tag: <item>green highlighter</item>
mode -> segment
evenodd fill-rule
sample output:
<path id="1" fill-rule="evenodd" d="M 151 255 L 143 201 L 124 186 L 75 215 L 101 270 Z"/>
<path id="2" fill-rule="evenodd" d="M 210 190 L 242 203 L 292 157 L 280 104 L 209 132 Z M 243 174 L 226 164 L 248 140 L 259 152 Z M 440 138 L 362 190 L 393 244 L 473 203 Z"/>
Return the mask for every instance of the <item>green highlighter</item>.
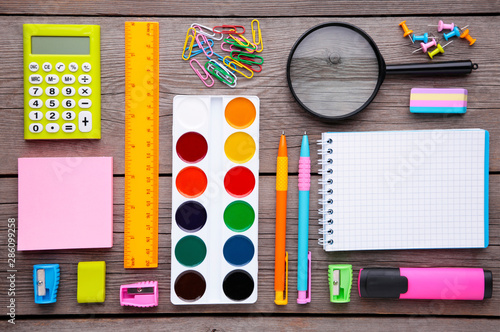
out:
<path id="1" fill-rule="evenodd" d="M 352 265 L 348 264 L 333 264 L 329 265 L 328 272 L 328 278 L 330 293 L 330 301 L 333 303 L 346 303 L 350 302 L 350 298 L 352 282 L 353 271 L 352 270 Z"/>

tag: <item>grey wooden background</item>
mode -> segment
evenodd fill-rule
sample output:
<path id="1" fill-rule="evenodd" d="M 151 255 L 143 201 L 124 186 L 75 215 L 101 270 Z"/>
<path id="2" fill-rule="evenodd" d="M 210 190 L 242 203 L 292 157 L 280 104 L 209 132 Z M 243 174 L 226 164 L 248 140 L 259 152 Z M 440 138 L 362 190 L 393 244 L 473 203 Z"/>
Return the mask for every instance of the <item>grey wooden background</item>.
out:
<path id="1" fill-rule="evenodd" d="M 5 310 L 7 303 L 7 218 L 17 218 L 17 157 L 81 156 L 114 156 L 114 247 L 108 250 L 72 250 L 52 252 L 16 252 L 16 328 L 35 330 L 48 328 L 71 329 L 132 328 L 174 330 L 220 331 L 353 329 L 392 330 L 411 329 L 498 330 L 500 314 L 500 293 L 498 283 L 494 283 L 493 298 L 485 301 L 409 301 L 360 299 L 354 286 L 349 304 L 333 304 L 328 301 L 327 265 L 335 263 L 352 263 L 355 272 L 354 285 L 360 268 L 369 266 L 478 267 L 492 270 L 495 278 L 500 275 L 500 115 L 500 70 L 498 34 L 500 5 L 498 1 L 287 1 L 213 1 L 207 2 L 157 1 L 29 1 L 0 2 L 0 29 L 2 36 L 0 59 L 0 306 Z M 387 251 L 326 253 L 316 244 L 317 186 L 313 180 L 311 203 L 310 244 L 313 259 L 312 302 L 307 305 L 296 305 L 297 187 L 297 167 L 301 135 L 306 129 L 312 143 L 324 131 L 347 131 L 433 129 L 480 128 L 488 130 L 491 136 L 490 175 L 490 245 L 487 249 Z M 172 98 L 179 94 L 234 94 L 256 95 L 261 99 L 259 246 L 259 296 L 256 305 L 173 306 L 170 302 L 171 152 Z M 471 48 L 464 40 L 455 40 L 436 61 L 470 59 L 479 64 L 479 69 L 468 76 L 442 77 L 387 77 L 377 97 L 368 109 L 348 120 L 334 123 L 325 123 L 309 115 L 293 100 L 286 83 L 285 66 L 291 46 L 304 31 L 321 22 L 342 21 L 358 25 L 372 36 L 388 64 L 429 61 L 421 52 L 414 55 L 398 24 L 404 19 L 415 32 L 434 31 L 428 24 L 436 24 L 439 19 L 462 26 L 469 24 L 470 34 L 478 40 Z M 23 96 L 22 23 L 97 24 L 101 26 L 102 136 L 101 141 L 24 141 L 23 136 Z M 124 22 L 133 20 L 160 21 L 160 144 L 160 260 L 158 270 L 124 270 L 123 265 L 124 110 Z M 216 83 L 212 89 L 206 89 L 180 56 L 187 28 L 195 21 L 204 25 L 237 24 L 248 27 L 254 17 L 260 20 L 264 44 L 265 69 L 251 80 L 239 79 L 237 88 L 233 90 Z M 275 166 L 279 135 L 283 129 L 287 134 L 290 167 L 287 244 L 290 255 L 290 297 L 288 306 L 276 306 L 273 301 L 274 255 L 274 206 Z M 468 112 L 463 116 L 417 115 L 408 112 L 411 87 L 461 87 L 469 90 Z M 76 263 L 85 260 L 105 260 L 107 264 L 106 302 L 101 304 L 78 304 L 76 300 Z M 32 265 L 51 262 L 61 264 L 61 280 L 57 303 L 53 305 L 36 305 L 33 300 Z M 119 285 L 143 280 L 158 280 L 160 287 L 160 304 L 157 308 L 143 309 L 119 306 Z M 0 330 L 11 327 L 3 313 L 0 317 Z"/>

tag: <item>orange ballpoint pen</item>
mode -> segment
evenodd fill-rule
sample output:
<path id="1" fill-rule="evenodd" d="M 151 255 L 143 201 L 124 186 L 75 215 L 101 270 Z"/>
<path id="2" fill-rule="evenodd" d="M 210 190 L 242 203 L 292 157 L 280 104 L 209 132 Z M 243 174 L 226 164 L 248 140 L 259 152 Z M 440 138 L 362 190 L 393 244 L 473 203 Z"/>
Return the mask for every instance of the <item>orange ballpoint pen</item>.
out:
<path id="1" fill-rule="evenodd" d="M 277 161 L 276 184 L 276 218 L 275 253 L 275 281 L 274 285 L 275 293 L 275 303 L 278 305 L 286 305 L 288 302 L 288 254 L 285 250 L 286 234 L 286 216 L 287 198 L 288 176 L 288 163 L 286 139 L 283 131 L 280 140 Z"/>

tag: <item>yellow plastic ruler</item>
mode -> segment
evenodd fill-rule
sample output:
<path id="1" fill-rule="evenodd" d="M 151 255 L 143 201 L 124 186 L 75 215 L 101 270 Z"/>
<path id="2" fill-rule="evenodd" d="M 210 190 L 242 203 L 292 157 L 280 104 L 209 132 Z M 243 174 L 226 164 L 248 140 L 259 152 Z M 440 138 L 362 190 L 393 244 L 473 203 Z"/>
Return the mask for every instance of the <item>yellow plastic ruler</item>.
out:
<path id="1" fill-rule="evenodd" d="M 124 247 L 124 268 L 153 268 L 158 266 L 158 214 L 159 170 L 159 24 L 155 22 L 125 22 L 125 224 Z"/>

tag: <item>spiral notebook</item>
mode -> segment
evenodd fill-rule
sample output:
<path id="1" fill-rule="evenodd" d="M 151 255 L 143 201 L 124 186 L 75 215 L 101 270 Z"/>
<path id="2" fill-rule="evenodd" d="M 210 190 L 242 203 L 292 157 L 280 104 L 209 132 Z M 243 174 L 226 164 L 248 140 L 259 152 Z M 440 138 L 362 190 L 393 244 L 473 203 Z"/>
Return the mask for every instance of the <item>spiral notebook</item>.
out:
<path id="1" fill-rule="evenodd" d="M 478 248 L 488 247 L 488 195 L 489 135 L 487 131 L 479 129 L 458 130 L 438 130 L 332 133 L 323 133 L 321 142 L 320 179 L 322 199 L 320 212 L 322 225 L 319 242 L 326 251 L 397 249 Z"/>

